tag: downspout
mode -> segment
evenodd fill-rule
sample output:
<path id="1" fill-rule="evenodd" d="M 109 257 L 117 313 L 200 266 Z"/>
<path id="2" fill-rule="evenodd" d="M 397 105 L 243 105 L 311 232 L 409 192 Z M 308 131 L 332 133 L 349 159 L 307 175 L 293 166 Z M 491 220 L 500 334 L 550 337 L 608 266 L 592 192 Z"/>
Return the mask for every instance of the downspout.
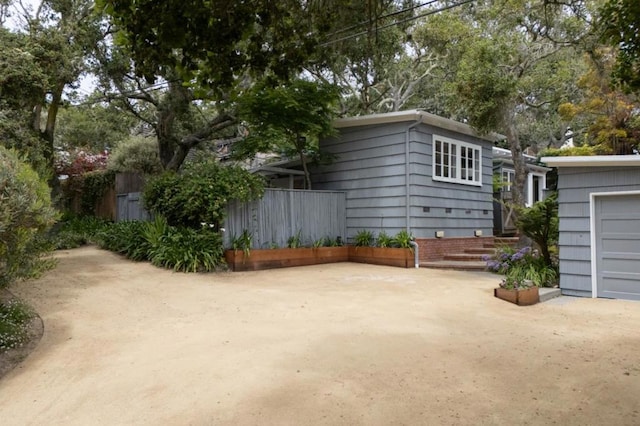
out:
<path id="1" fill-rule="evenodd" d="M 419 268 L 419 247 L 417 243 L 412 239 L 409 244 L 410 244 L 413 249 L 414 257 L 414 264 L 416 269 Z"/>
<path id="2" fill-rule="evenodd" d="M 412 124 L 408 126 L 405 132 L 405 216 L 406 230 L 409 235 L 411 235 L 410 217 L 410 131 L 423 121 L 421 117 Z M 419 268 L 419 250 L 418 245 L 413 239 L 410 243 L 413 249 L 414 255 L 414 260 L 415 268 Z"/>

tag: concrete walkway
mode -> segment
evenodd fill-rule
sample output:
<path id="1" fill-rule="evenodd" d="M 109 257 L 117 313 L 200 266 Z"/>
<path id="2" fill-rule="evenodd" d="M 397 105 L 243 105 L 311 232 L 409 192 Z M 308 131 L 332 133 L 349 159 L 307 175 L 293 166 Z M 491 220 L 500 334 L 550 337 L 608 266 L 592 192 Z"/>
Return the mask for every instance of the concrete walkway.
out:
<path id="1" fill-rule="evenodd" d="M 547 303 L 520 308 L 491 296 L 499 277 L 485 273 L 405 269 L 346 263 L 256 272 L 188 275 L 161 270 L 145 263 L 133 263 L 94 247 L 62 252 L 59 267 L 38 281 L 21 284 L 12 290 L 35 306 L 45 322 L 45 334 L 40 344 L 24 363 L 0 380 L 0 425 L 27 425 L 395 425 L 485 424 L 640 425 L 640 303 L 608 300 L 571 299 L 570 303 Z"/>

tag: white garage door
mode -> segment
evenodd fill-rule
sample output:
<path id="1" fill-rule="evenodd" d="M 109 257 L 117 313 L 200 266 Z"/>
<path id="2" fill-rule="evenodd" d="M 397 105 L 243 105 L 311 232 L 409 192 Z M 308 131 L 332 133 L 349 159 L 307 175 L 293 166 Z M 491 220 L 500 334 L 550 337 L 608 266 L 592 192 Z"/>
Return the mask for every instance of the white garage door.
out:
<path id="1" fill-rule="evenodd" d="M 595 197 L 595 230 L 596 252 L 597 289 L 597 297 L 640 300 L 640 194 L 629 195 L 599 196 Z"/>

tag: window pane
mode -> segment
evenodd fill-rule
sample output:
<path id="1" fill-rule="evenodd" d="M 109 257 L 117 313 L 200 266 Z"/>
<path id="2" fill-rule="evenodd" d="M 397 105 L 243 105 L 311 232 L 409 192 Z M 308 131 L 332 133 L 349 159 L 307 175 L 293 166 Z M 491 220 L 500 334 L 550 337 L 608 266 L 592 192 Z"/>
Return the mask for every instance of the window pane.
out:
<path id="1" fill-rule="evenodd" d="M 457 172 L 456 174 L 457 168 L 457 148 L 458 148 L 456 144 L 451 144 L 451 158 L 450 162 L 451 166 L 451 178 L 457 178 Z"/>

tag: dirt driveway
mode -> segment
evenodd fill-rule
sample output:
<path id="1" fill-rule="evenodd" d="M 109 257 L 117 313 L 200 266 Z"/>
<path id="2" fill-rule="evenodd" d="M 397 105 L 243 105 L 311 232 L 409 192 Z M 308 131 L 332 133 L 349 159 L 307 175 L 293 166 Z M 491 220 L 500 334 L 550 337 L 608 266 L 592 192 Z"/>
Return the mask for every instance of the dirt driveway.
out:
<path id="1" fill-rule="evenodd" d="M 497 276 L 481 273 L 401 269 L 348 263 L 257 272 L 190 275 L 172 273 L 144 264 L 133 263 L 95 248 L 83 248 L 60 254 L 60 266 L 39 281 L 17 285 L 13 291 L 33 304 L 45 321 L 45 334 L 40 344 L 24 363 L 0 380 L 0 424 L 7 425 L 114 425 L 119 424 L 180 425 L 364 425 L 515 424 L 640 425 L 640 304 L 632 302 L 565 298 L 523 309 L 491 297 Z"/>

